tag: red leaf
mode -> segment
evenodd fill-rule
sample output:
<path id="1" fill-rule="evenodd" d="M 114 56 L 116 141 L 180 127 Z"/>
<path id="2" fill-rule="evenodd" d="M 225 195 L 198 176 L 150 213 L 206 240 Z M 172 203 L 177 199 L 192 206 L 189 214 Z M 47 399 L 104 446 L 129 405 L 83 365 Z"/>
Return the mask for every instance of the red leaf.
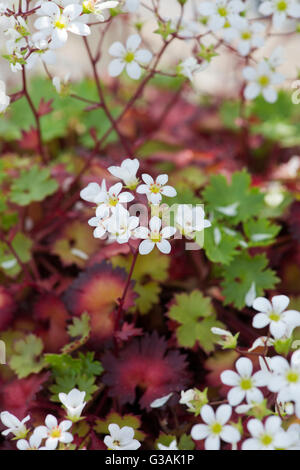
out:
<path id="1" fill-rule="evenodd" d="M 45 98 L 42 98 L 39 104 L 39 108 L 38 108 L 37 112 L 39 116 L 43 116 L 48 114 L 53 111 L 52 105 L 53 99 L 50 100 L 46 102 L 44 99 Z"/>
<path id="2" fill-rule="evenodd" d="M 22 130 L 22 137 L 19 142 L 20 147 L 25 150 L 31 150 L 38 151 L 39 147 L 39 143 L 38 134 L 37 130 L 33 127 L 31 127 L 29 131 L 26 131 Z"/>

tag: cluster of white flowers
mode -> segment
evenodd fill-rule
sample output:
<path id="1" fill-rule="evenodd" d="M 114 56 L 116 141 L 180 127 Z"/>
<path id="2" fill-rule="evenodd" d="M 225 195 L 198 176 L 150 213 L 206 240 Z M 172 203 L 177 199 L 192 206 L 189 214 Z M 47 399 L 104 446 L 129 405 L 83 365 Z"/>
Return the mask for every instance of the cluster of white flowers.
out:
<path id="1" fill-rule="evenodd" d="M 69 431 L 73 423 L 82 419 L 81 416 L 82 411 L 86 404 L 84 400 L 85 396 L 85 392 L 81 392 L 77 389 L 72 389 L 68 394 L 60 393 L 59 398 L 66 410 L 68 420 L 62 420 L 59 424 L 55 416 L 48 414 L 45 419 L 45 425 L 38 426 L 33 430 L 29 439 L 25 439 L 30 431 L 24 424 L 30 420 L 30 415 L 26 416 L 23 420 L 19 420 L 16 416 L 7 411 L 1 412 L 0 417 L 2 423 L 7 429 L 1 433 L 5 436 L 12 434 L 17 441 L 16 445 L 19 450 L 55 450 L 61 442 L 62 446 L 70 444 L 73 440 L 73 435 Z"/>
<path id="2" fill-rule="evenodd" d="M 175 197 L 177 193 L 172 186 L 168 185 L 168 175 L 164 174 L 158 176 L 155 181 L 149 174 L 142 174 L 143 185 L 137 176 L 140 162 L 136 159 L 125 159 L 119 167 L 112 166 L 107 169 L 113 176 L 122 180 L 123 184 L 119 182 L 107 189 L 107 184 L 105 179 L 100 184 L 92 182 L 80 192 L 81 198 L 88 202 L 96 204 L 96 217 L 89 219 L 89 225 L 94 227 L 94 238 L 107 238 L 108 242 L 116 242 L 120 244 L 128 243 L 130 239 L 144 240 L 139 244 L 139 253 L 147 256 L 156 246 L 163 254 L 170 254 L 171 246 L 169 240 L 177 231 L 188 238 L 192 238 L 195 232 L 199 232 L 210 226 L 210 222 L 204 219 L 205 215 L 201 207 L 191 208 L 187 205 L 176 205 L 176 227 L 168 225 L 162 227 L 162 219 L 158 216 L 161 212 L 162 197 Z M 134 204 L 128 209 L 128 204 L 133 202 L 137 195 L 145 195 L 146 205 L 140 204 Z M 150 220 L 147 226 L 140 224 L 140 218 L 147 218 L 150 210 Z M 143 214 L 138 217 L 130 214 L 133 212 Z M 127 188 L 131 191 L 122 191 Z M 164 215 L 166 216 L 165 206 Z"/>
<path id="3" fill-rule="evenodd" d="M 290 27 L 296 31 L 295 19 L 300 18 L 300 5 L 298 0 L 261 0 L 258 10 L 262 17 L 257 19 L 258 13 L 254 15 L 248 3 L 240 0 L 203 0 L 193 8 L 185 8 L 189 0 L 184 2 L 182 16 L 164 17 L 159 8 L 152 11 L 160 27 L 165 42 L 172 36 L 183 41 L 194 41 L 193 55 L 179 60 L 173 72 L 167 74 L 184 77 L 194 83 L 195 76 L 207 68 L 213 57 L 218 55 L 218 47 L 223 44 L 244 59 L 244 64 L 241 79 L 245 81 L 244 92 L 245 99 L 251 100 L 262 94 L 266 101 L 273 103 L 277 98 L 276 87 L 284 81 L 284 77 L 275 70 L 281 62 L 273 63 L 271 58 L 262 60 L 258 63 L 255 54 L 260 52 L 272 30 L 259 20 L 267 19 L 275 29 L 284 28 L 287 21 L 292 20 Z M 138 0 L 39 0 L 34 4 L 27 2 L 20 3 L 13 0 L 3 0 L 0 5 L 0 34 L 3 38 L 4 56 L 9 62 L 12 73 L 34 68 L 38 63 L 43 63 L 47 66 L 56 63 L 56 50 L 64 46 L 68 39 L 69 33 L 84 37 L 92 35 L 94 25 L 111 20 L 120 13 L 134 15 L 145 6 Z M 156 69 L 157 60 L 153 60 L 153 70 L 150 66 L 153 57 L 159 57 L 160 52 L 155 54 L 147 48 L 142 47 L 143 40 L 140 27 L 138 33 L 131 34 L 124 43 L 116 41 L 111 44 L 107 52 L 114 59 L 109 63 L 108 74 L 112 77 L 117 77 L 125 70 L 128 76 L 134 80 L 139 80 L 145 68 L 152 74 L 161 72 Z M 5 92 L 5 86 L 0 81 L 0 112 L 5 111 L 10 101 Z M 61 78 L 55 77 L 54 85 L 60 91 Z M 111 10 L 115 13 L 110 16 Z"/>
<path id="4" fill-rule="evenodd" d="M 258 338 L 248 351 L 248 355 L 258 347 L 265 349 L 267 353 L 259 355 L 260 370 L 253 372 L 253 363 L 249 357 L 240 357 L 235 364 L 235 370 L 226 370 L 222 372 L 220 378 L 222 383 L 230 388 L 227 397 L 226 403 L 219 406 L 215 412 L 211 405 L 204 403 L 200 412 L 203 423 L 192 426 L 191 435 L 194 440 L 205 440 L 204 448 L 208 450 L 218 450 L 221 446 L 221 441 L 231 445 L 233 449 L 237 449 L 239 442 L 241 450 L 300 450 L 300 425 L 293 423 L 288 426 L 284 425 L 282 415 L 294 415 L 300 419 L 300 350 L 295 351 L 288 360 L 280 355 L 268 357 L 267 352 L 270 346 L 276 346 L 276 341 L 289 341 L 295 328 L 300 325 L 300 312 L 293 310 L 286 311 L 290 299 L 283 295 L 272 297 L 271 301 L 261 297 L 254 300 L 253 305 L 254 309 L 260 311 L 253 317 L 253 327 L 258 328 L 270 327 L 268 336 Z M 251 418 L 246 424 L 251 437 L 242 441 L 243 435 L 242 428 L 235 422 L 228 423 L 234 408 L 235 414 L 244 415 L 261 406 L 267 406 L 266 398 L 271 396 L 270 410 L 266 408 L 264 416 L 275 414 L 264 419 Z M 194 404 L 198 399 L 194 389 L 181 392 L 180 403 L 188 407 L 191 412 L 197 411 Z M 224 340 L 219 344 L 236 350 L 236 338 L 228 331 L 217 328 L 212 328 L 213 333 L 221 336 Z M 269 392 L 264 395 L 263 390 Z"/>

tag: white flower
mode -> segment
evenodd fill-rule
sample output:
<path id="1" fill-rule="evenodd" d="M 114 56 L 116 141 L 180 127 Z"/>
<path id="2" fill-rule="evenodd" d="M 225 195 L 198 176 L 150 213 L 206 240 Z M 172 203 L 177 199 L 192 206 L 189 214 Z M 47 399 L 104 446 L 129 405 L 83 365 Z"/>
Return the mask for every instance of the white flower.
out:
<path id="1" fill-rule="evenodd" d="M 62 80 L 59 76 L 57 76 L 53 77 L 52 82 L 58 94 L 62 94 L 63 93 L 67 90 L 70 78 L 70 73 L 67 73 Z M 95 183 L 90 183 L 93 184 L 97 184 Z M 91 202 L 93 201 L 88 201 Z"/>
<path id="2" fill-rule="evenodd" d="M 247 56 L 253 48 L 254 49 L 264 46 L 264 38 L 260 35 L 264 32 L 265 26 L 258 22 L 249 23 L 245 18 L 240 18 L 238 22 L 233 23 L 232 27 L 228 28 L 224 31 L 224 36 L 225 40 L 230 42 L 235 39 L 239 40 L 238 41 L 237 51 L 243 56 Z"/>
<path id="3" fill-rule="evenodd" d="M 82 5 L 74 4 L 69 5 L 61 11 L 59 7 L 54 2 L 42 2 L 40 9 L 40 15 L 42 14 L 46 16 L 41 16 L 35 21 L 34 26 L 41 31 L 41 36 L 45 38 L 51 36 L 54 47 L 59 47 L 67 41 L 68 37 L 68 32 L 71 32 L 77 35 L 86 36 L 90 34 L 90 28 L 82 21 L 78 21 L 82 11 Z"/>
<path id="4" fill-rule="evenodd" d="M 109 54 L 116 58 L 110 62 L 109 67 L 109 75 L 113 77 L 119 76 L 125 68 L 127 73 L 132 79 L 137 80 L 141 77 L 142 71 L 140 65 L 145 65 L 149 64 L 152 58 L 152 53 L 145 49 L 138 49 L 141 43 L 141 37 L 136 34 L 130 36 L 127 40 L 125 49 L 124 45 L 120 42 L 114 42 L 111 46 L 109 50 Z"/>
<path id="5" fill-rule="evenodd" d="M 280 418 L 276 416 L 272 416 L 267 418 L 264 424 L 257 419 L 252 419 L 248 422 L 247 426 L 250 433 L 252 437 L 244 441 L 242 445 L 242 450 L 275 450 L 276 448 L 280 448 L 280 437 L 283 430 L 282 430 L 281 426 L 282 422 Z"/>
<path id="6" fill-rule="evenodd" d="M 70 419 L 74 419 L 80 418 L 82 411 L 86 404 L 84 400 L 86 393 L 85 391 L 82 392 L 74 387 L 68 394 L 64 393 L 59 393 L 59 399 L 65 407 L 67 411 L 67 417 Z"/>
<path id="7" fill-rule="evenodd" d="M 291 364 L 284 358 L 280 356 L 276 356 L 270 359 L 272 374 L 269 380 L 268 387 L 271 392 L 278 393 L 277 401 L 281 402 L 295 401 L 295 402 L 299 401 L 300 393 L 300 362 L 297 360 L 298 358 L 296 353 L 294 353 L 291 358 Z"/>
<path id="8" fill-rule="evenodd" d="M 17 438 L 21 438 L 27 435 L 27 429 L 25 423 L 30 420 L 30 416 L 28 415 L 21 421 L 15 416 L 9 412 L 8 411 L 4 411 L 0 413 L 0 418 L 2 422 L 8 429 L 7 429 L 2 432 L 2 435 L 6 436 L 10 433 L 14 434 Z"/>
<path id="9" fill-rule="evenodd" d="M 36 433 L 33 433 L 29 439 L 29 440 L 22 439 L 18 440 L 16 445 L 19 450 L 36 450 L 40 449 L 40 446 L 42 441 L 42 437 Z M 45 447 L 42 449 L 46 449 L 46 447 Z"/>
<path id="10" fill-rule="evenodd" d="M 187 204 L 177 205 L 175 220 L 176 224 L 180 231 L 184 236 L 191 237 L 195 234 L 193 233 L 202 231 L 206 228 L 210 227 L 211 225 L 210 221 L 205 219 L 205 215 L 204 211 L 201 206 L 192 207 Z"/>
<path id="11" fill-rule="evenodd" d="M 101 186 L 97 183 L 92 182 L 92 183 L 87 184 L 89 185 L 83 189 L 80 193 L 80 197 L 84 200 L 88 202 L 95 203 L 96 198 L 101 192 L 106 191 L 106 182 L 104 179 L 101 184 Z"/>
<path id="12" fill-rule="evenodd" d="M 272 208 L 277 207 L 283 202 L 285 197 L 284 194 L 284 188 L 279 182 L 273 181 L 268 184 L 268 185 L 264 199 L 265 203 Z"/>
<path id="13" fill-rule="evenodd" d="M 124 12 L 135 13 L 138 9 L 140 5 L 140 0 L 126 0 L 124 6 L 123 5 L 123 10 Z"/>
<path id="14" fill-rule="evenodd" d="M 105 436 L 104 441 L 105 445 L 110 449 L 115 450 L 137 450 L 141 446 L 140 442 L 134 439 L 134 429 L 130 427 L 126 426 L 121 428 L 116 424 L 109 424 L 108 428 L 110 435 Z"/>
<path id="15" fill-rule="evenodd" d="M 198 8 L 199 13 L 208 19 L 207 26 L 214 32 L 219 30 L 232 24 L 233 21 L 238 21 L 240 17 L 239 18 L 239 13 L 245 10 L 245 6 L 242 1 L 238 0 L 217 0 L 213 2 L 211 1 L 206 1 L 200 4 Z"/>
<path id="16" fill-rule="evenodd" d="M 172 392 L 167 395 L 157 399 L 153 401 L 150 405 L 151 408 L 159 408 L 165 405 L 171 397 L 173 394 L 173 392 Z"/>
<path id="17" fill-rule="evenodd" d="M 146 255 L 150 253 L 156 245 L 161 252 L 165 254 L 169 254 L 171 250 L 171 245 L 167 239 L 174 235 L 177 230 L 173 227 L 164 227 L 161 231 L 161 225 L 162 223 L 160 218 L 156 216 L 151 218 L 149 224 L 150 230 L 146 227 L 139 227 L 135 230 L 134 234 L 136 238 L 144 239 L 139 246 L 139 254 Z"/>
<path id="18" fill-rule="evenodd" d="M 166 446 L 160 443 L 158 443 L 158 446 L 157 444 L 159 450 L 179 450 L 177 446 L 177 442 L 175 438 L 170 444 L 169 446 Z"/>
<path id="19" fill-rule="evenodd" d="M 183 61 L 179 64 L 178 69 L 179 74 L 185 77 L 187 77 L 192 83 L 194 80 L 194 75 L 204 70 L 208 67 L 209 63 L 206 61 L 201 62 L 203 63 L 198 63 L 198 62 L 195 57 L 189 57 Z"/>
<path id="20" fill-rule="evenodd" d="M 181 397 L 179 401 L 180 404 L 185 405 L 190 409 L 194 409 L 194 408 L 191 402 L 195 400 L 196 396 L 194 389 L 189 389 L 185 391 L 181 391 Z"/>
<path id="21" fill-rule="evenodd" d="M 253 308 L 259 312 L 253 319 L 253 328 L 263 328 L 269 325 L 270 331 L 273 337 L 277 339 L 285 336 L 289 336 L 294 328 L 300 325 L 300 313 L 294 310 L 286 310 L 289 303 L 289 299 L 286 295 L 273 296 L 271 302 L 265 298 L 259 297 L 253 303 Z"/>
<path id="22" fill-rule="evenodd" d="M 82 4 L 83 8 L 83 12 L 86 13 L 90 14 L 91 13 L 96 15 L 100 22 L 101 21 L 105 21 L 105 18 L 103 14 L 104 11 L 113 8 L 117 7 L 119 3 L 119 1 L 115 1 L 89 0 L 84 0 Z"/>
<path id="23" fill-rule="evenodd" d="M 99 238 L 101 239 L 107 232 L 107 227 L 108 221 L 110 217 L 110 209 L 106 208 L 104 212 L 102 213 L 101 217 L 94 217 L 89 220 L 88 223 L 91 227 L 95 227 L 93 234 L 95 238 Z"/>
<path id="24" fill-rule="evenodd" d="M 52 450 L 56 449 L 59 442 L 66 444 L 73 442 L 73 435 L 68 431 L 72 425 L 72 422 L 68 420 L 63 420 L 59 425 L 56 418 L 52 414 L 47 414 L 45 421 L 45 426 L 39 426 L 35 429 L 34 433 L 41 438 L 46 438 L 46 442 L 45 444 L 47 449 Z"/>
<path id="25" fill-rule="evenodd" d="M 122 183 L 117 183 L 109 188 L 109 190 L 106 189 L 106 183 L 103 179 L 101 190 L 95 197 L 95 202 L 99 205 L 96 210 L 96 216 L 101 218 L 105 214 L 107 209 L 116 208 L 120 206 L 120 204 L 131 202 L 135 198 L 132 194 L 128 192 L 122 192 Z"/>
<path id="26" fill-rule="evenodd" d="M 300 7 L 299 3 L 294 0 L 271 0 L 265 1 L 263 0 L 259 7 L 259 11 L 261 14 L 266 16 L 273 15 L 273 24 L 275 28 L 280 28 L 285 20 L 286 20 L 287 16 L 294 18 L 300 18 Z"/>
<path id="27" fill-rule="evenodd" d="M 231 444 L 236 443 L 240 440 L 240 433 L 235 427 L 226 424 L 230 419 L 232 412 L 231 406 L 225 404 L 218 407 L 216 414 L 210 405 L 204 405 L 201 410 L 201 418 L 207 424 L 200 424 L 194 425 L 191 431 L 191 437 L 195 440 L 201 440 L 205 439 L 205 450 L 219 450 L 221 440 Z"/>
<path id="28" fill-rule="evenodd" d="M 176 190 L 171 186 L 165 186 L 168 181 L 168 175 L 164 174 L 158 176 L 154 182 L 153 178 L 149 175 L 143 173 L 142 178 L 145 184 L 138 186 L 137 191 L 140 194 L 146 194 L 149 200 L 153 204 L 160 204 L 162 199 L 162 195 L 169 197 L 175 197 L 177 194 Z"/>
<path id="29" fill-rule="evenodd" d="M 252 352 L 253 351 L 259 347 L 263 347 L 264 348 L 269 347 L 274 345 L 274 339 L 270 338 L 268 338 L 267 336 L 263 336 L 258 338 L 253 342 L 252 347 L 248 349 L 248 352 Z"/>
<path id="30" fill-rule="evenodd" d="M 114 166 L 109 167 L 108 170 L 113 176 L 122 180 L 126 186 L 128 188 L 132 190 L 136 189 L 139 181 L 136 175 L 140 165 L 138 159 L 125 159 L 122 163 L 120 167 Z"/>
<path id="31" fill-rule="evenodd" d="M 227 398 L 229 402 L 232 406 L 236 406 L 246 398 L 247 403 L 256 402 L 258 403 L 263 401 L 264 397 L 261 391 L 256 387 L 262 387 L 267 385 L 269 376 L 267 372 L 261 370 L 253 374 L 253 365 L 250 359 L 246 358 L 239 358 L 236 363 L 236 368 L 237 372 L 230 370 L 223 371 L 221 374 L 221 381 L 227 385 L 233 387 L 229 392 Z"/>
<path id="32" fill-rule="evenodd" d="M 33 49 L 37 51 L 30 54 L 28 58 L 26 60 L 26 69 L 30 70 L 34 68 L 37 64 L 40 61 L 48 65 L 53 65 L 56 61 L 56 55 L 54 51 L 49 49 L 48 46 L 48 42 L 45 40 L 40 40 L 32 44 Z"/>
<path id="33" fill-rule="evenodd" d="M 139 223 L 139 218 L 134 216 L 130 216 L 129 212 L 121 206 L 117 206 L 116 208 L 112 208 L 112 216 L 107 220 L 106 227 L 107 231 L 109 234 L 109 241 L 117 241 L 117 243 L 122 244 L 127 243 L 131 237 L 134 230 L 138 227 Z"/>
<path id="34" fill-rule="evenodd" d="M 257 97 L 261 93 L 266 101 L 270 103 L 274 103 L 277 99 L 277 92 L 272 86 L 277 85 L 284 81 L 284 77 L 280 74 L 274 71 L 265 59 L 258 64 L 256 68 L 248 66 L 243 69 L 243 75 L 245 80 L 249 82 L 245 88 L 244 95 L 246 99 L 251 100 Z"/>
<path id="35" fill-rule="evenodd" d="M 6 95 L 6 86 L 4 81 L 0 80 L 0 113 L 2 113 L 6 110 L 10 103 L 10 97 Z"/>

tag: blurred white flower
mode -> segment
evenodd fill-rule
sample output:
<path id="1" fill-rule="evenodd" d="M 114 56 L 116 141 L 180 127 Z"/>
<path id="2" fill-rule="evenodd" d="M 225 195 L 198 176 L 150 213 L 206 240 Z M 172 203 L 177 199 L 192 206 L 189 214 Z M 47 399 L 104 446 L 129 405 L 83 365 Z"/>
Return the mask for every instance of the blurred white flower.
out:
<path id="1" fill-rule="evenodd" d="M 116 424 L 113 423 L 108 426 L 109 433 L 111 434 L 104 437 L 104 442 L 108 449 L 115 450 L 137 450 L 141 446 L 140 442 L 134 439 L 134 429 L 130 427 L 126 426 L 121 428 Z"/>
<path id="2" fill-rule="evenodd" d="M 28 431 L 25 425 L 26 422 L 30 420 L 30 416 L 28 415 L 22 420 L 21 421 L 15 416 L 9 412 L 8 411 L 4 411 L 0 413 L 0 418 L 3 424 L 3 425 L 7 427 L 7 429 L 2 432 L 2 435 L 6 436 L 11 433 L 17 438 L 21 438 L 25 437 Z"/>
<path id="3" fill-rule="evenodd" d="M 152 58 L 152 53 L 145 49 L 138 49 L 141 43 L 141 38 L 138 34 L 134 34 L 128 38 L 126 43 L 126 47 L 120 42 L 114 42 L 109 49 L 109 54 L 116 58 L 110 62 L 109 67 L 109 75 L 113 77 L 117 77 L 122 73 L 125 68 L 127 73 L 132 79 L 137 80 L 141 77 L 142 72 L 141 65 L 145 66 L 149 64 Z"/>
<path id="4" fill-rule="evenodd" d="M 244 93 L 245 98 L 249 100 L 253 100 L 260 94 L 262 94 L 265 100 L 270 103 L 274 103 L 277 99 L 277 92 L 273 85 L 281 84 L 284 80 L 284 76 L 274 71 L 270 66 L 266 60 L 262 60 L 255 68 L 250 66 L 245 67 L 243 70 L 243 75 L 245 79 L 248 83 L 245 88 Z"/>
<path id="5" fill-rule="evenodd" d="M 294 0 L 269 0 L 267 1 L 263 0 L 259 7 L 259 11 L 261 14 L 266 16 L 273 15 L 273 24 L 275 28 L 280 28 L 283 24 L 287 17 L 296 18 L 300 18 L 300 6 L 298 2 Z"/>
<path id="6" fill-rule="evenodd" d="M 5 112 L 10 103 L 10 97 L 6 95 L 6 84 L 1 79 L 0 82 L 0 113 L 1 113 Z"/>

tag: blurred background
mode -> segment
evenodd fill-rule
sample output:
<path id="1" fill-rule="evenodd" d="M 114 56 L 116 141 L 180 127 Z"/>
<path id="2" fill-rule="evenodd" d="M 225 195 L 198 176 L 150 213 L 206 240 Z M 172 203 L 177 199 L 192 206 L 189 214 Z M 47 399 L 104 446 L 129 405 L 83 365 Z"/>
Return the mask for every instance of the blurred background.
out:
<path id="1" fill-rule="evenodd" d="M 224 47 L 219 57 L 214 58 L 208 69 L 199 74 L 195 82 L 195 87 L 197 91 L 224 97 L 236 96 L 238 84 L 242 81 L 239 71 L 239 65 L 244 65 L 242 61 Z M 52 74 L 57 75 L 62 78 L 69 72 L 72 81 L 79 81 L 85 76 L 90 75 L 90 65 L 83 44 L 82 38 L 69 33 L 69 38 L 67 44 L 57 51 L 57 63 L 49 68 Z M 285 62 L 278 70 L 286 76 L 285 87 L 290 88 L 291 82 L 295 80 L 298 68 L 300 68 L 299 39 L 297 33 L 284 38 L 276 33 L 255 57 L 257 58 L 269 56 L 273 49 L 279 45 L 283 46 L 285 51 Z M 107 72 L 107 67 L 110 57 L 107 51 L 111 43 L 117 40 L 124 41 L 133 30 L 129 23 L 133 21 L 129 15 L 121 15 L 118 19 L 114 21 L 104 41 L 104 54 L 98 66 L 101 73 L 102 78 L 109 80 Z M 157 26 L 152 14 L 141 5 L 136 18 L 144 18 L 144 25 L 142 29 L 143 37 L 148 46 L 154 51 L 158 49 L 160 42 L 159 36 L 153 33 Z M 191 40 L 181 41 L 175 40 L 163 58 L 162 63 L 165 67 L 177 63 L 190 55 L 192 51 L 193 42 Z M 19 82 L 19 74 L 12 74 L 6 61 L 1 56 L 0 61 L 0 79 L 13 86 Z M 161 14 L 166 17 L 176 18 L 180 10 L 177 0 L 161 0 Z M 186 19 L 192 18 L 193 10 L 204 0 L 189 0 L 186 9 Z M 247 3 L 251 9 L 254 17 L 259 17 L 257 6 L 261 0 L 248 0 Z M 93 26 L 94 32 L 89 40 L 95 49 L 97 43 L 96 26 Z M 43 73 L 42 67 L 36 67 L 32 73 L 36 74 Z M 292 21 L 286 23 L 286 31 L 292 30 Z M 141 4 L 151 6 L 151 0 L 142 0 Z M 210 44 L 212 39 L 208 39 L 205 44 Z M 2 42 L 2 54 L 4 45 Z"/>

